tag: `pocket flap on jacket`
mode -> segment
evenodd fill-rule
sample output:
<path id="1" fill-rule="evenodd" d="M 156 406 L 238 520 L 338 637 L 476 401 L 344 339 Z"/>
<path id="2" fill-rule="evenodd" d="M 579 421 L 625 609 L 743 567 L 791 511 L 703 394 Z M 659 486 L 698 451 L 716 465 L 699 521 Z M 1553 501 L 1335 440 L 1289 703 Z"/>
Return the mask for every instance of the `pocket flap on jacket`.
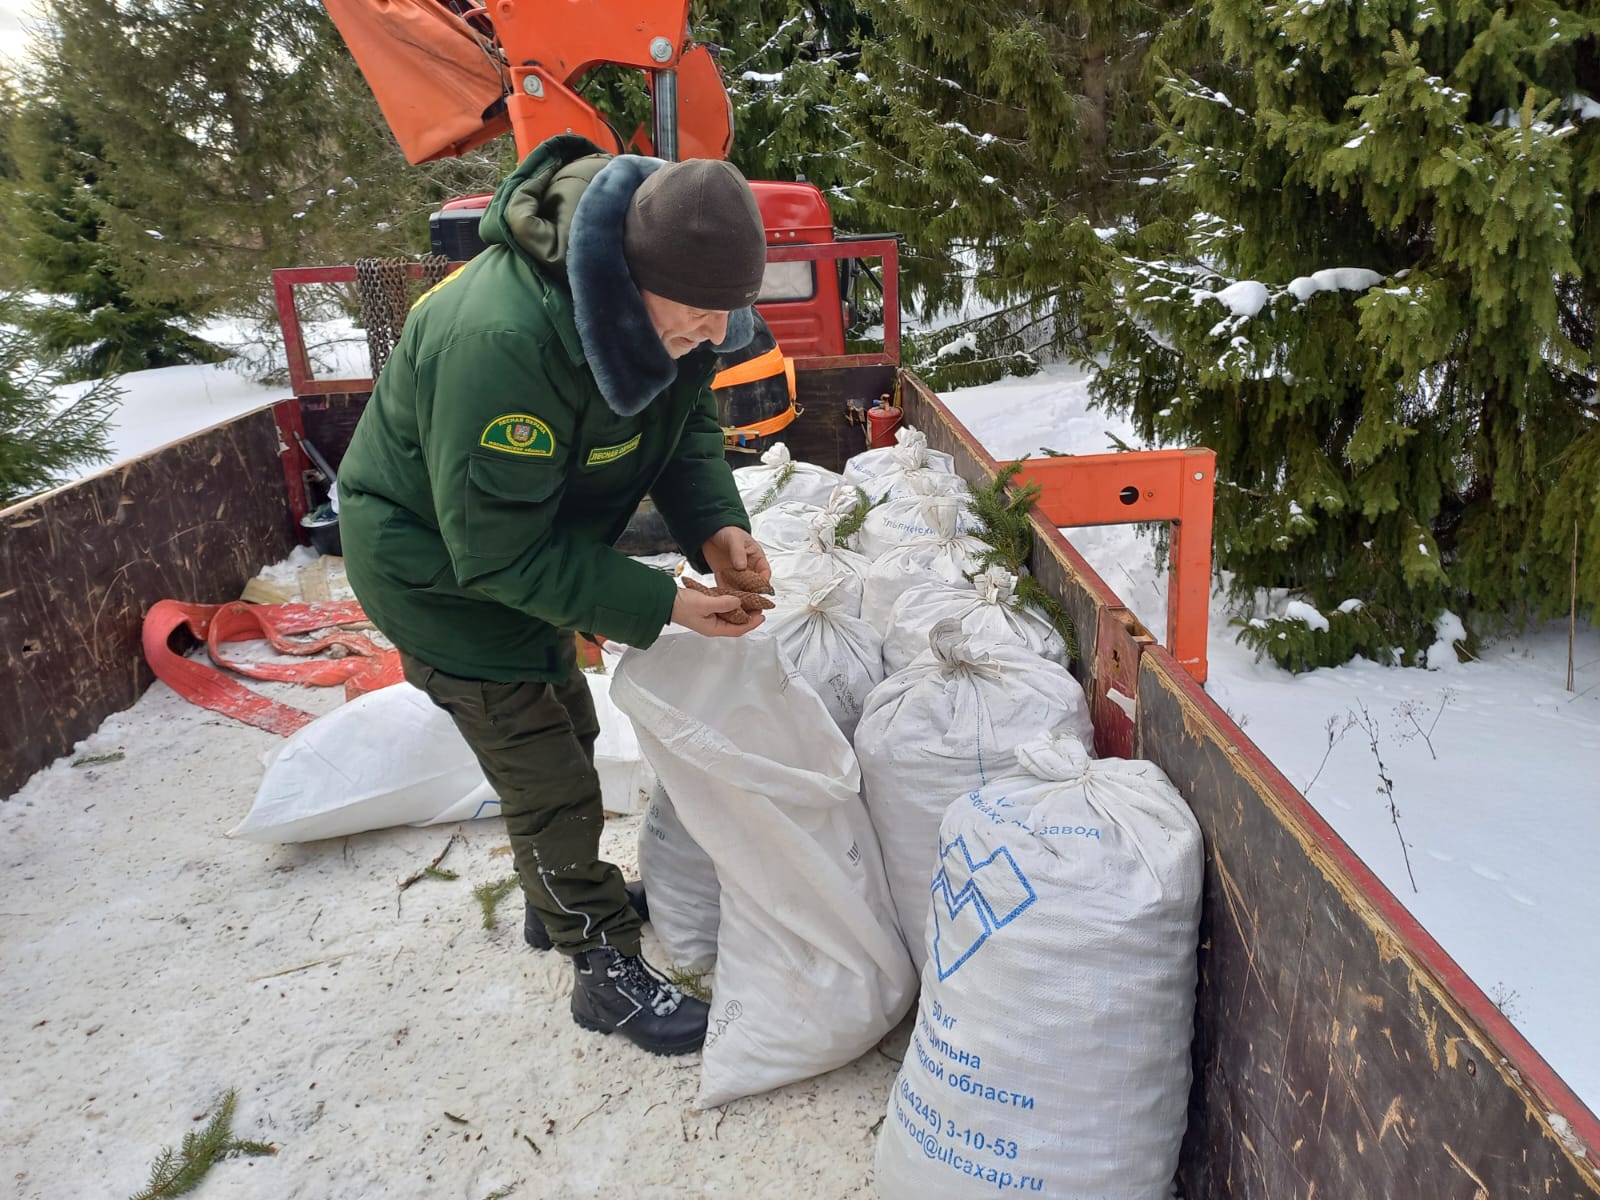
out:
<path id="1" fill-rule="evenodd" d="M 563 483 L 564 473 L 555 463 L 536 459 L 522 459 L 501 455 L 471 454 L 469 458 L 468 479 L 474 487 L 487 494 L 505 500 L 536 503 L 549 499 Z"/>

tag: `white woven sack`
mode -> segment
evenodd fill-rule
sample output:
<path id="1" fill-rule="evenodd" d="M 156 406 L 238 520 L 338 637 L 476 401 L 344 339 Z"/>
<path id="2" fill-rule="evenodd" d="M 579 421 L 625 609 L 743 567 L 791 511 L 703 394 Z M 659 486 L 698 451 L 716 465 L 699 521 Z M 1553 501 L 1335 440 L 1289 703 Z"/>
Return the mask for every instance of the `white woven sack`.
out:
<path id="1" fill-rule="evenodd" d="M 747 512 L 754 514 L 781 502 L 796 502 L 824 508 L 835 488 L 843 481 L 839 474 L 815 464 L 793 459 L 787 444 L 779 442 L 769 447 L 760 457 L 759 464 L 733 470 L 733 478 Z"/>
<path id="2" fill-rule="evenodd" d="M 714 863 L 684 828 L 665 789 L 657 783 L 650 795 L 638 839 L 639 868 L 649 901 L 652 929 L 672 963 L 687 971 L 704 972 L 715 963 L 720 891 Z"/>
<path id="3" fill-rule="evenodd" d="M 1063 667 L 1019 646 L 990 644 L 964 633 L 958 621 L 945 619 L 930 632 L 930 650 L 904 670 L 888 677 L 869 697 L 854 738 L 864 780 L 864 797 L 882 848 L 891 891 L 902 930 L 919 970 L 925 958 L 921 935 L 929 906 L 928 883 L 937 857 L 939 822 L 952 800 L 1014 769 L 1016 747 L 1047 733 L 1069 733 L 1089 745 L 1094 734 L 1087 701 L 1079 684 Z"/>
<path id="4" fill-rule="evenodd" d="M 954 473 L 954 461 L 952 456 L 944 452 L 929 449 L 925 434 L 910 425 L 902 425 L 895 433 L 895 446 L 867 450 L 854 456 L 846 462 L 843 474 L 844 481 L 858 486 L 875 502 L 888 496 L 909 477 L 931 474 L 948 476 L 950 488 L 965 490 L 965 484 Z"/>
<path id="5" fill-rule="evenodd" d="M 786 661 L 770 636 L 709 639 L 690 634 L 667 634 L 648 650 L 628 653 L 613 684 L 613 699 L 632 719 L 645 753 L 671 796 L 682 824 L 713 860 L 721 887 L 716 973 L 698 1103 L 714 1106 L 831 1070 L 869 1050 L 904 1016 L 916 988 L 915 972 L 894 923 L 878 846 L 859 794 L 860 774 L 850 747 L 817 694 Z"/>
<path id="6" fill-rule="evenodd" d="M 917 1024 L 889 1102 L 877 1148 L 875 1182 L 881 1200 L 961 1200 L 1019 1191 L 1056 1197 L 1162 1200 L 1171 1194 L 1186 1120 L 1202 881 L 1202 842 L 1197 823 L 1169 779 L 1151 763 L 1113 759 L 1091 760 L 1075 739 L 1061 737 L 1019 747 L 1017 772 L 953 803 L 942 822 Z"/>
<path id="7" fill-rule="evenodd" d="M 830 495 L 823 508 L 796 502 L 783 501 L 751 516 L 751 533 L 768 553 L 802 547 L 809 539 L 812 522 L 820 515 L 830 515 L 841 518 L 852 512 L 862 498 L 860 490 L 849 484 L 840 484 Z"/>
<path id="8" fill-rule="evenodd" d="M 882 633 L 886 633 L 894 604 L 903 592 L 921 583 L 941 581 L 956 586 L 972 586 L 966 577 L 978 570 L 980 556 L 989 547 L 975 536 L 961 532 L 959 518 L 963 503 L 949 496 L 934 496 L 921 499 L 921 511 L 931 531 L 928 536 L 910 539 L 873 561 L 867 574 L 861 614 Z"/>
<path id="9" fill-rule="evenodd" d="M 328 712 L 292 734 L 271 757 L 248 815 L 227 836 L 271 844 L 311 841 L 402 825 L 431 825 L 500 815 L 499 800 L 451 718 L 420 690 L 403 681 L 359 697 Z M 605 811 L 627 814 L 639 812 L 654 782 L 628 721 L 608 700 L 609 676 L 584 673 L 601 725 L 594 752 Z"/>
<path id="10" fill-rule="evenodd" d="M 894 497 L 874 506 L 866 515 L 852 542 L 853 547 L 871 561 L 910 541 L 930 537 L 935 533 L 924 512 L 924 499 L 931 496 L 956 494 L 931 482 L 941 477 L 928 472 L 909 479 Z M 974 533 L 982 524 L 965 501 L 957 509 L 957 530 L 963 533 Z M 969 493 L 960 493 L 955 497 L 964 501 Z"/>
<path id="11" fill-rule="evenodd" d="M 806 543 L 812 520 L 823 514 L 823 510 L 815 506 L 796 502 L 780 502 L 758 513 L 751 515 L 751 533 L 769 555 L 778 551 L 798 548 Z"/>
<path id="12" fill-rule="evenodd" d="M 972 579 L 970 586 L 938 582 L 919 584 L 902 593 L 891 611 L 883 644 L 885 674 L 901 671 L 929 647 L 929 634 L 935 624 L 948 617 L 959 621 L 964 632 L 986 642 L 1018 644 L 1064 666 L 1069 665 L 1066 641 L 1052 623 L 1035 609 L 1020 606 L 1016 598 L 1017 576 L 999 566 L 992 566 Z"/>
<path id="13" fill-rule="evenodd" d="M 763 628 L 776 638 L 787 660 L 818 693 L 846 739 L 853 736 L 867 697 L 883 678 L 882 640 L 872 626 L 851 613 L 843 576 L 817 584 L 799 606 L 778 609 Z"/>
<path id="14" fill-rule="evenodd" d="M 768 557 L 776 602 L 805 604 L 816 586 L 838 579 L 840 586 L 835 592 L 836 601 L 851 616 L 859 617 L 869 562 L 865 557 L 837 544 L 836 533 L 838 517 L 820 511 L 812 520 L 806 544 L 797 548 L 772 552 Z"/>
<path id="15" fill-rule="evenodd" d="M 476 759 L 451 720 L 423 691 L 403 682 L 365 694 L 317 718 L 290 736 L 269 762 L 248 815 L 228 836 L 264 843 L 292 843 L 335 837 L 393 826 L 499 815 L 498 799 L 487 786 Z"/>

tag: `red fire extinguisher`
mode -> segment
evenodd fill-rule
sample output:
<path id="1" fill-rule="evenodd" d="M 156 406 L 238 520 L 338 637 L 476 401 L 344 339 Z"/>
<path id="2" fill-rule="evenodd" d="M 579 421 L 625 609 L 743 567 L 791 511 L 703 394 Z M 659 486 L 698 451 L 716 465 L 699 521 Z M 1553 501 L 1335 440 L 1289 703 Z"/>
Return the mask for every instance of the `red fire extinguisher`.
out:
<path id="1" fill-rule="evenodd" d="M 902 410 L 891 403 L 889 395 L 885 394 L 867 411 L 869 448 L 886 448 L 895 445 L 895 433 L 902 420 Z"/>

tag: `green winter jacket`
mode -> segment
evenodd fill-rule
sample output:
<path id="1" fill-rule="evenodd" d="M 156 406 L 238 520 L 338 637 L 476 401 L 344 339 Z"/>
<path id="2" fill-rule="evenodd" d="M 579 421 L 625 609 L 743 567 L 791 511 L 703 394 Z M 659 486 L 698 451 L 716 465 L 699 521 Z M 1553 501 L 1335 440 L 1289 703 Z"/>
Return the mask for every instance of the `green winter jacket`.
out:
<path id="1" fill-rule="evenodd" d="M 699 547 L 719 528 L 750 525 L 725 461 L 721 427 L 709 385 L 716 352 L 703 346 L 675 363 L 660 344 L 622 257 L 622 223 L 631 194 L 659 161 L 605 155 L 585 139 L 564 135 L 537 147 L 500 187 L 480 224 L 488 248 L 418 301 L 376 386 L 339 471 L 341 537 L 350 582 L 369 617 L 399 648 L 446 673 L 490 681 L 558 680 L 566 669 L 560 630 L 579 630 L 647 647 L 669 621 L 676 590 L 673 579 L 612 549 L 642 497 L 650 494 L 679 545 L 701 566 Z M 723 351 L 750 337 L 749 309 L 734 315 Z"/>

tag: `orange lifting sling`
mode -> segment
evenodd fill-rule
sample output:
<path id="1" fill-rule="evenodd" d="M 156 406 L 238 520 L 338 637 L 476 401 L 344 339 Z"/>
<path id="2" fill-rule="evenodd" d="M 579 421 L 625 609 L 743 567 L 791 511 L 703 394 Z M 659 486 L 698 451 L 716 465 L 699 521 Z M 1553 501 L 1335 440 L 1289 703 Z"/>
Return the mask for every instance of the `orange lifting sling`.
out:
<path id="1" fill-rule="evenodd" d="M 750 441 L 780 432 L 793 422 L 803 411 L 796 403 L 796 382 L 794 360 L 783 355 L 781 348 L 775 346 L 765 353 L 720 371 L 710 383 L 713 390 L 754 382 L 773 377 L 782 372 L 786 379 L 789 405 L 776 415 L 758 422 L 738 427 L 724 427 L 724 440 L 727 447 L 743 446 Z"/>

